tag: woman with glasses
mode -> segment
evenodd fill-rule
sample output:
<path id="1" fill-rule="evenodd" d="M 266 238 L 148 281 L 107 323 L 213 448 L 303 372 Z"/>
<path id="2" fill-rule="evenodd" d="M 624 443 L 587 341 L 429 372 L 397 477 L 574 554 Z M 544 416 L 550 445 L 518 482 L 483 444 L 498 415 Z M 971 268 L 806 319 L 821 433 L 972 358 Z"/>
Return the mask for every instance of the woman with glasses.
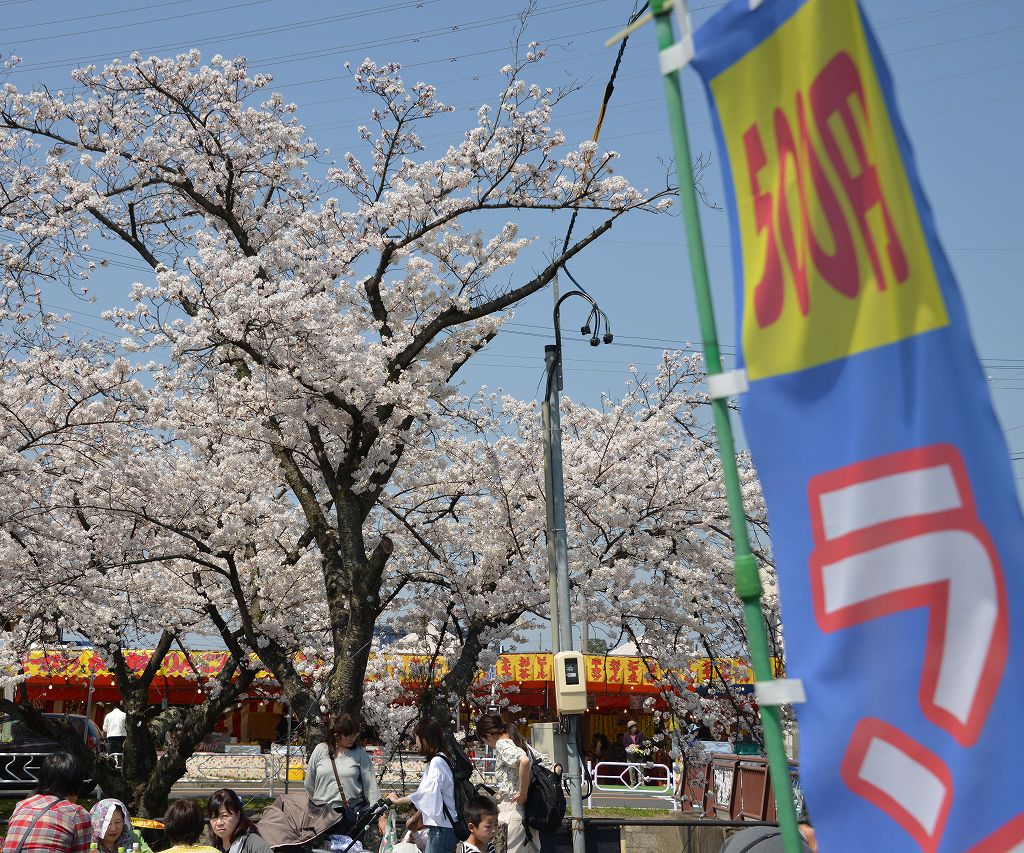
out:
<path id="1" fill-rule="evenodd" d="M 379 801 L 381 794 L 369 754 L 357 742 L 360 726 L 352 716 L 346 713 L 335 717 L 327 730 L 327 741 L 316 746 L 309 757 L 304 782 L 305 789 L 310 799 L 317 803 L 332 803 L 350 807 L 358 813 Z M 361 840 L 365 850 L 376 846 L 380 840 L 371 830 Z M 385 817 L 378 822 L 378 831 L 383 832 Z"/>

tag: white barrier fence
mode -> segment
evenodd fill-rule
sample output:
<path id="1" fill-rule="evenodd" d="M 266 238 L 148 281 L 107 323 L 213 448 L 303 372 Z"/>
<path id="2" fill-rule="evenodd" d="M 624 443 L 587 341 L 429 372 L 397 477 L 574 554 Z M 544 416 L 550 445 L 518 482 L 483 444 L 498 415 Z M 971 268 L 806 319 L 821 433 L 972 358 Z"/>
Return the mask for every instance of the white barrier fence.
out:
<path id="1" fill-rule="evenodd" d="M 674 811 L 679 806 L 672 797 L 675 790 L 675 775 L 672 769 L 666 765 L 652 762 L 602 762 L 594 764 L 587 762 L 584 772 L 584 791 L 588 792 L 587 807 L 593 808 L 593 795 L 595 791 L 612 794 L 621 797 L 668 798 L 671 802 Z"/>
<path id="2" fill-rule="evenodd" d="M 288 772 L 287 759 L 282 750 L 281 754 L 272 753 L 250 754 L 196 753 L 186 763 L 186 772 L 179 783 L 202 787 L 242 783 L 248 788 L 264 787 L 272 797 L 283 791 Z M 392 759 L 384 770 L 381 786 L 382 791 L 415 788 L 422 774 L 424 765 L 421 755 L 405 753 Z M 492 784 L 496 759 L 492 756 L 473 759 L 477 769 L 474 781 Z M 288 781 L 290 790 L 303 785 L 299 770 L 304 768 L 305 756 L 293 751 L 291 762 L 292 777 Z M 379 775 L 381 770 L 381 761 L 375 758 L 374 765 Z"/>
<path id="3" fill-rule="evenodd" d="M 679 807 L 672 798 L 675 787 L 675 774 L 669 766 L 651 762 L 588 762 L 584 768 L 583 790 L 588 807 L 593 807 L 593 793 L 597 792 L 627 799 L 666 799 L 674 810 Z M 245 783 L 246 787 L 263 788 L 272 796 L 283 791 L 286 774 L 286 760 L 284 755 L 265 754 L 253 755 L 228 755 L 217 753 L 199 753 L 189 759 L 182 783 L 205 787 L 217 784 Z M 391 761 L 384 770 L 381 790 L 408 790 L 417 784 L 424 768 L 420 755 L 404 755 Z M 473 759 L 476 769 L 474 781 L 493 786 L 496 760 L 494 756 L 478 756 Z M 301 758 L 292 757 L 292 771 L 302 766 Z M 303 785 L 301 779 L 291 778 L 290 787 Z M 380 763 L 375 761 L 376 769 L 380 772 Z"/>
<path id="4" fill-rule="evenodd" d="M 180 785 L 213 790 L 220 787 L 239 787 L 251 792 L 265 792 L 273 797 L 287 789 L 300 790 L 303 782 L 298 771 L 304 768 L 304 755 L 293 749 L 290 765 L 292 775 L 289 780 L 289 758 L 282 752 L 253 754 L 197 753 L 189 758 Z M 593 794 L 597 792 L 625 799 L 657 798 L 671 800 L 673 810 L 680 806 L 670 798 L 675 788 L 674 772 L 668 766 L 648 762 L 588 762 L 583 769 L 583 793 L 588 807 L 594 807 Z M 35 777 L 43 754 L 0 754 L 0 793 L 6 788 L 10 793 L 22 793 L 35 787 Z M 420 755 L 404 754 L 394 758 L 384 770 L 381 791 L 409 789 L 417 785 L 423 770 L 423 761 Z M 473 759 L 476 769 L 474 781 L 493 786 L 496 762 L 495 756 L 478 756 Z M 375 761 L 376 769 L 380 771 L 380 761 Z"/>

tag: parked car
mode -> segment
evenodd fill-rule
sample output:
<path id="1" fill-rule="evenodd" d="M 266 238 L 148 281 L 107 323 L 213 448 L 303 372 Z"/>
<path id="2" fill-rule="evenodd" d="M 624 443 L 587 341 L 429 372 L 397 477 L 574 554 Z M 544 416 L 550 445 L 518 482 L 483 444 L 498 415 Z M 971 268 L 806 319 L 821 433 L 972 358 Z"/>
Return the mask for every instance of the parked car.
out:
<path id="1" fill-rule="evenodd" d="M 0 797 L 20 797 L 35 790 L 37 774 L 40 763 L 45 756 L 61 749 L 57 741 L 26 726 L 22 721 L 10 716 L 0 716 Z M 70 725 L 82 736 L 88 749 L 97 754 L 106 752 L 105 738 L 100 729 L 88 718 L 78 715 L 47 713 L 44 717 Z M 96 788 L 95 782 L 88 778 L 81 789 L 85 796 Z"/>

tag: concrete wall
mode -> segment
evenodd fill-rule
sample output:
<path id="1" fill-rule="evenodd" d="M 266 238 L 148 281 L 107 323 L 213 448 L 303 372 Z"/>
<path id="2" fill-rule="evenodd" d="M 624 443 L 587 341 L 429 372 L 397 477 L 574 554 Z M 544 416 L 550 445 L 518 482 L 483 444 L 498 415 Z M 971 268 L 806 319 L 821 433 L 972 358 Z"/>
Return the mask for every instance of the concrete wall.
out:
<path id="1" fill-rule="evenodd" d="M 718 853 L 726 837 L 726 831 L 723 827 L 681 826 L 626 826 L 621 828 L 620 845 L 621 853 Z"/>

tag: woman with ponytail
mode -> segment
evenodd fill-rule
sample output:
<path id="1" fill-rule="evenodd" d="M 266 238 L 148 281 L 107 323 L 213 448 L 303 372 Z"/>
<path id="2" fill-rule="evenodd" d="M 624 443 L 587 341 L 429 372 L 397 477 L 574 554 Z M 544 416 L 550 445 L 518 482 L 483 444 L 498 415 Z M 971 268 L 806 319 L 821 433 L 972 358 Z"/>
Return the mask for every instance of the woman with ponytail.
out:
<path id="1" fill-rule="evenodd" d="M 539 845 L 536 835 L 528 840 L 526 826 L 524 822 L 524 806 L 527 797 L 532 765 L 532 751 L 514 724 L 506 724 L 497 714 L 488 714 L 479 718 L 476 724 L 476 736 L 495 752 L 496 759 L 494 779 L 498 795 L 498 821 L 507 827 L 507 853 L 537 853 Z"/>

